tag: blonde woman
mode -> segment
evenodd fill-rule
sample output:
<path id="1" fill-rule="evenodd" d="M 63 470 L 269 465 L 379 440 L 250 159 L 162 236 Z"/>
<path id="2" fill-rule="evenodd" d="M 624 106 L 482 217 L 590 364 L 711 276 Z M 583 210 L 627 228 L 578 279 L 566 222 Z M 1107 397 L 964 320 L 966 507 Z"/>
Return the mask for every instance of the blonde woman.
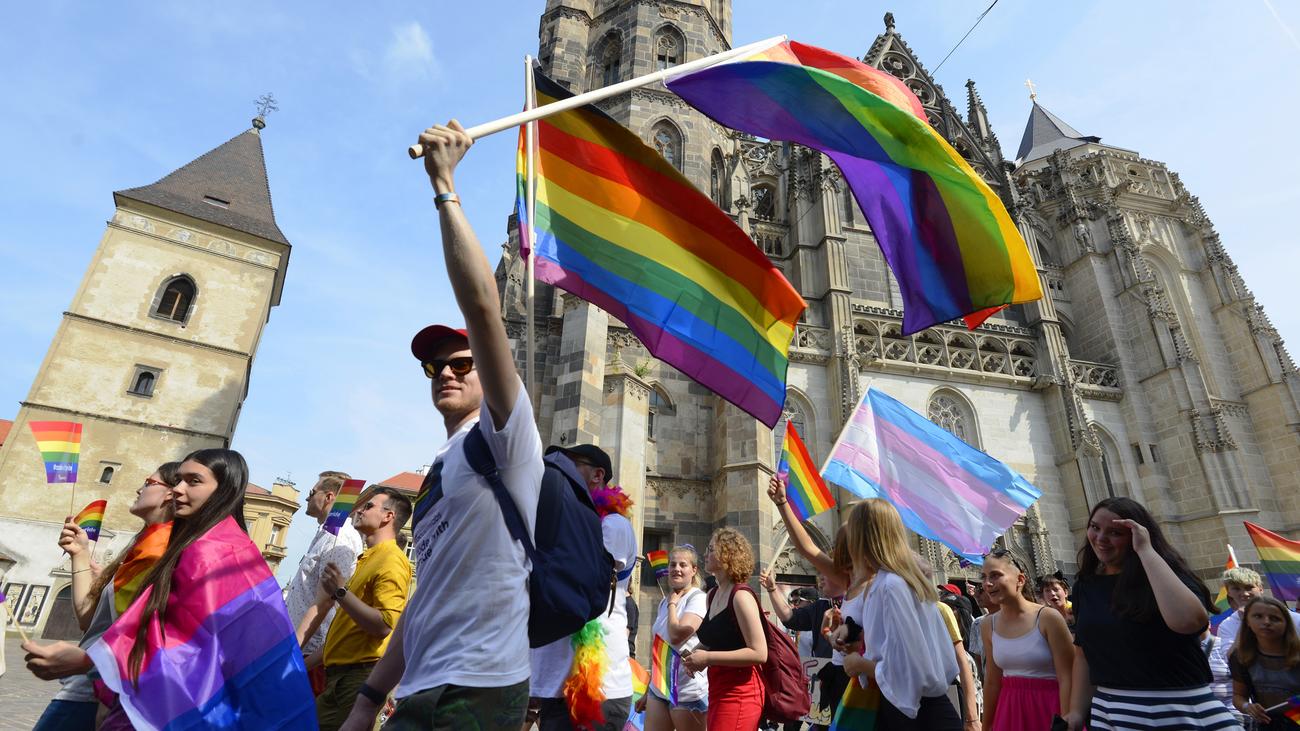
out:
<path id="1" fill-rule="evenodd" d="M 708 611 L 708 598 L 700 588 L 699 559 L 693 547 L 686 545 L 673 548 L 670 553 L 668 580 L 670 592 L 661 602 L 653 625 L 654 635 L 682 654 L 688 653 L 700 644 L 695 635 Z M 649 731 L 704 731 L 708 704 L 708 680 L 705 672 L 687 672 L 684 667 L 671 668 L 676 692 L 674 698 L 664 698 L 652 684 L 637 704 L 637 709 L 646 711 L 645 728 Z"/>
<path id="2" fill-rule="evenodd" d="M 934 586 L 928 581 L 911 550 L 906 530 L 896 509 L 884 499 L 867 499 L 854 506 L 846 524 L 848 548 L 857 575 L 872 575 L 859 616 L 851 616 L 862 628 L 862 650 L 845 653 L 844 669 L 851 677 L 857 675 L 862 686 L 874 679 L 881 692 L 876 731 L 959 731 L 963 725 L 946 694 L 949 685 L 959 672 L 949 633 L 937 608 L 938 596 Z"/>
<path id="3" fill-rule="evenodd" d="M 734 528 L 721 528 L 714 533 L 706 553 L 705 568 L 716 579 L 718 587 L 709 594 L 708 614 L 695 633 L 702 647 L 683 654 L 683 667 L 693 674 L 708 669 L 708 695 L 707 728 L 730 731 L 755 731 L 758 727 L 763 708 L 764 686 L 760 667 L 766 660 L 768 651 L 757 597 L 747 583 L 754 569 L 754 555 L 748 540 Z"/>

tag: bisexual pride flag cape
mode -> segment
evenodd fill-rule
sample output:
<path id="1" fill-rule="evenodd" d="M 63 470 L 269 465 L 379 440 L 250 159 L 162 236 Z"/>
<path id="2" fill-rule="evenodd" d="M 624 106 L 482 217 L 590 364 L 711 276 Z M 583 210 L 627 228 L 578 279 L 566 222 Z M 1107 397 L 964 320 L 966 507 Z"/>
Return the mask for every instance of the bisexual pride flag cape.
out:
<path id="1" fill-rule="evenodd" d="M 173 575 L 171 593 L 160 625 L 156 617 L 147 631 L 147 648 L 138 678 L 133 682 L 129 672 L 128 660 L 152 586 L 145 587 L 131 607 L 87 650 L 104 684 L 117 694 L 135 729 L 318 729 L 315 705 L 301 653 L 278 586 L 259 550 L 230 516 L 185 548 Z"/>

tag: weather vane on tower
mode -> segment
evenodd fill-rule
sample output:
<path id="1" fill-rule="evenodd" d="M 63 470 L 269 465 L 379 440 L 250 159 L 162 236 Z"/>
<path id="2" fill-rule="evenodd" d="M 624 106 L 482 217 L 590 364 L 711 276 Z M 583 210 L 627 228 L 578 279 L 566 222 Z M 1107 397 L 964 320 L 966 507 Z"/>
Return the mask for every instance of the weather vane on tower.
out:
<path id="1" fill-rule="evenodd" d="M 266 125 L 265 120 L 265 116 L 270 113 L 278 110 L 273 94 L 269 92 L 260 97 L 254 102 L 258 110 L 258 114 L 253 120 L 253 126 L 259 130 L 263 129 Z"/>

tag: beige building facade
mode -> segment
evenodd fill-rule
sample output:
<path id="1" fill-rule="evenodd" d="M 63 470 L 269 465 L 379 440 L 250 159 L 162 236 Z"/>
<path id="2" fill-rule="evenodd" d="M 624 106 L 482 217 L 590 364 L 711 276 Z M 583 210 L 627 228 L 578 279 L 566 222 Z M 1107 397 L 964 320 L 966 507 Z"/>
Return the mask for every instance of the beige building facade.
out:
<path id="1" fill-rule="evenodd" d="M 866 387 L 877 386 L 1018 471 L 1043 491 L 1043 497 L 1002 540 L 1033 572 L 1074 571 L 1090 505 L 1109 495 L 1130 495 L 1148 506 L 1203 577 L 1217 576 L 1231 541 L 1245 563 L 1256 559 L 1241 522 L 1250 519 L 1290 535 L 1300 534 L 1300 381 L 1285 347 L 1246 287 L 1202 208 L 1165 165 L 1080 134 L 1035 103 L 1017 160 L 1005 157 L 974 83 L 968 81 L 963 115 L 904 41 L 891 14 L 876 39 L 864 38 L 863 61 L 903 79 L 923 103 L 930 122 L 978 171 L 1007 205 L 1029 243 L 1047 295 L 1041 302 L 1009 308 L 973 332 L 952 324 L 902 335 L 902 297 L 861 212 L 829 159 L 802 147 L 753 139 L 718 126 L 657 85 L 602 101 L 599 106 L 655 147 L 745 229 L 809 302 L 792 344 L 785 417 L 774 432 L 652 356 L 623 325 L 595 307 L 540 283 L 537 287 L 537 415 L 543 439 L 552 444 L 595 442 L 612 454 L 617 481 L 634 497 L 641 552 L 687 543 L 702 549 L 717 526 L 739 527 L 788 582 L 811 581 L 812 570 L 789 549 L 773 557 L 783 531 L 763 493 L 786 421 L 794 421 L 820 463 Z M 732 3 L 727 0 L 549 0 L 541 17 L 538 57 L 544 72 L 577 93 L 729 49 Z M 522 357 L 525 326 L 523 267 L 513 232 L 497 271 L 509 331 Z M 917 541 L 943 577 L 973 573 L 937 544 Z M 839 521 L 834 510 L 812 521 L 816 539 L 828 547 Z M 642 626 L 649 627 L 658 591 L 641 591 Z"/>
<path id="2" fill-rule="evenodd" d="M 274 221 L 261 143 L 259 117 L 253 127 L 148 186 L 115 192 L 115 207 L 104 234 L 0 452 L 0 553 L 12 562 L 2 581 L 21 589 L 24 597 L 41 594 L 49 599 L 23 617 L 31 633 L 40 634 L 53 607 L 68 600 L 69 566 L 56 542 L 63 519 L 96 498 L 109 500 L 97 556 L 106 561 L 122 550 L 141 524 L 126 511 L 142 481 L 160 465 L 200 448 L 229 446 L 236 426 L 263 328 L 281 297 L 291 246 Z M 43 420 L 80 422 L 84 425 L 75 505 L 70 485 L 46 485 L 44 467 L 27 424 Z M 272 492 L 273 502 L 291 499 Z"/>

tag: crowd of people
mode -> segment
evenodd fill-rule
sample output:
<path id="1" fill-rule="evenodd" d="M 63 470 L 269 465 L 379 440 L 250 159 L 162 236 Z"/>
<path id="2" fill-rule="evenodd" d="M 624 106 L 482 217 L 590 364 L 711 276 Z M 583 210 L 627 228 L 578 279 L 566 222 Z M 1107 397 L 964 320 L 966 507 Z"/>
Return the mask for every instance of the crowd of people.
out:
<path id="1" fill-rule="evenodd" d="M 893 505 L 877 498 L 842 507 L 847 516 L 828 554 L 810 537 L 775 479 L 766 487 L 796 549 L 818 573 L 817 591 L 784 595 L 769 570 L 756 578 L 770 597 L 770 619 L 752 587 L 756 554 L 742 533 L 726 526 L 715 531 L 703 553 L 684 543 L 670 549 L 664 594 L 653 618 L 653 647 L 670 649 L 671 692 L 654 683 L 635 703 L 628 624 L 628 591 L 639 551 L 626 496 L 614 485 L 611 458 L 595 444 L 544 447 L 502 323 L 494 276 L 455 194 L 454 171 L 472 142 L 454 121 L 423 132 L 424 164 L 434 190 L 447 273 L 466 328 L 431 325 L 415 335 L 410 348 L 426 374 L 447 435 L 414 501 L 387 487 L 367 490 L 336 534 L 325 520 L 348 474 L 324 471 L 307 496 L 307 512 L 320 526 L 283 595 L 261 596 L 261 621 L 283 628 L 298 644 L 272 702 L 285 711 L 283 728 L 362 729 L 595 729 L 621 731 L 631 714 L 643 712 L 647 731 L 751 731 L 770 725 L 766 666 L 781 654 L 769 642 L 773 621 L 799 634 L 801 654 L 829 660 L 819 672 L 820 704 L 833 710 L 832 728 L 889 731 L 1110 729 L 1291 727 L 1284 706 L 1300 689 L 1300 639 L 1295 612 L 1262 594 L 1259 574 L 1239 568 L 1224 575 L 1235 614 L 1209 633 L 1210 595 L 1144 507 L 1128 498 L 1108 498 L 1092 508 L 1073 585 L 1060 573 L 1032 581 L 1014 555 L 1000 549 L 984 557 L 980 580 L 939 586 Z M 206 448 L 162 466 L 144 482 L 130 511 L 145 524 L 118 561 L 101 568 L 91 562 L 85 533 L 69 520 L 59 540 L 72 565 L 74 610 L 85 634 L 80 643 L 24 644 L 28 669 L 62 684 L 37 729 L 144 728 L 171 699 L 131 690 L 143 671 L 149 637 L 197 631 L 175 597 L 201 589 L 202 576 L 180 568 L 207 544 L 247 552 L 242 500 L 249 470 L 237 451 Z M 530 619 L 531 576 L 557 557 L 538 554 L 550 522 L 538 517 L 552 473 L 569 482 L 599 517 L 598 538 L 609 560 L 608 607 L 573 634 L 538 643 Z M 190 727 L 240 727 L 240 709 L 268 702 L 229 683 L 222 717 L 203 717 Z M 96 651 L 104 634 L 136 637 L 115 656 Z M 415 570 L 396 541 L 411 521 Z M 114 694 L 95 678 L 129 670 Z M 475 439 L 486 445 L 489 467 L 473 455 Z M 239 632 L 216 638 L 236 644 Z"/>

